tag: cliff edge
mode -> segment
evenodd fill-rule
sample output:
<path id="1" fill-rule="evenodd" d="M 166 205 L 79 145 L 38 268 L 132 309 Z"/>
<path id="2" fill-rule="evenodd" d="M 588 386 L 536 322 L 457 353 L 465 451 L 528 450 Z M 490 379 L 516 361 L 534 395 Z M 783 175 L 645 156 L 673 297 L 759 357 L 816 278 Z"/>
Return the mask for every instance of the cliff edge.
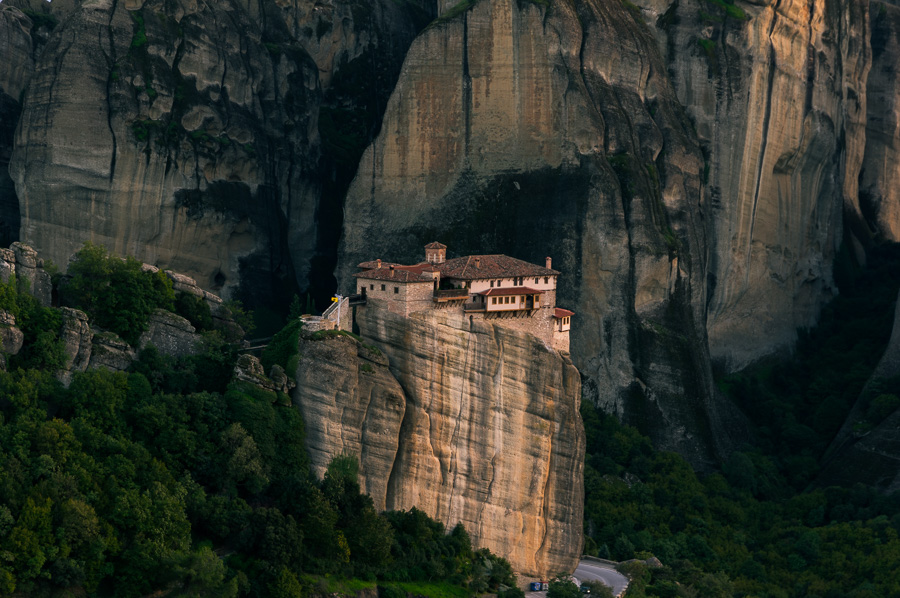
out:
<path id="1" fill-rule="evenodd" d="M 470 322 L 461 314 L 426 312 L 405 317 L 363 306 L 356 312 L 362 343 L 333 332 L 301 340 L 293 399 L 307 423 L 307 443 L 313 469 L 321 475 L 332 457 L 348 453 L 360 459 L 360 483 L 381 509 L 419 508 L 450 527 L 461 521 L 475 542 L 507 558 L 519 573 L 542 576 L 574 568 L 582 545 L 584 433 L 580 415 L 581 377 L 568 356 L 552 349 L 532 335 L 484 322 Z"/>

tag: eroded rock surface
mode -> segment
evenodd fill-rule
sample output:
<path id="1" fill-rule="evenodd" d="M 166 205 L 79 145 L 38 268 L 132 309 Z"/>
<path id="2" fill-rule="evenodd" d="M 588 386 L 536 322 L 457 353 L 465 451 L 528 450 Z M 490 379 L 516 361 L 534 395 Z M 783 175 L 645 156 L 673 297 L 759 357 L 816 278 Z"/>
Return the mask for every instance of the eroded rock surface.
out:
<path id="1" fill-rule="evenodd" d="M 112 332 L 106 331 L 93 330 L 93 334 L 89 368 L 96 368 L 103 367 L 115 371 L 126 371 L 134 360 L 136 352 L 128 343 Z"/>
<path id="2" fill-rule="evenodd" d="M 0 352 L 5 355 L 15 355 L 21 350 L 24 340 L 24 336 L 22 332 L 16 325 L 16 321 L 15 316 L 5 311 L 0 310 Z"/>
<path id="3" fill-rule="evenodd" d="M 0 25 L 10 31 L 9 50 L 24 54 L 15 73 L 0 72 L 16 91 L 26 73 L 32 78 L 24 94 L 24 106 L 10 106 L 11 123 L 23 109 L 9 164 L 22 212 L 21 237 L 61 265 L 88 237 L 116 253 L 188 274 L 205 289 L 253 300 L 290 299 L 289 289 L 309 286 L 313 257 L 328 254 L 316 276 L 329 277 L 338 232 L 336 222 L 319 222 L 340 211 L 339 200 L 325 181 L 352 177 L 358 147 L 368 142 L 405 51 L 416 30 L 414 15 L 391 0 L 280 3 L 233 0 L 212 3 L 154 0 L 99 2 L 55 2 L 46 10 L 61 19 L 38 56 L 27 55 L 29 20 L 5 3 Z M 351 166 L 336 174 L 338 155 Z M 5 158 L 0 130 L 0 162 Z M 320 104 L 328 110 L 320 120 Z"/>
<path id="4" fill-rule="evenodd" d="M 791 347 L 796 338 L 796 328 L 813 326 L 821 306 L 835 294 L 831 265 L 842 236 L 842 212 L 852 229 L 863 223 L 858 204 L 857 183 L 866 146 L 866 84 L 870 66 L 868 1 L 831 3 L 806 0 L 743 2 L 719 6 L 703 0 L 681 0 L 677 2 L 637 2 L 648 10 L 645 16 L 655 27 L 678 98 L 690 115 L 707 158 L 705 168 L 709 205 L 705 214 L 710 230 L 710 249 L 707 327 L 711 357 L 727 370 L 737 370 L 765 355 Z"/>
<path id="5" fill-rule="evenodd" d="M 388 493 L 388 481 L 397 459 L 398 446 L 401 441 L 401 427 L 407 403 L 403 389 L 388 369 L 388 359 L 347 336 L 338 336 L 325 341 L 301 340 L 299 348 L 300 357 L 295 375 L 297 384 L 294 399 L 304 418 L 311 469 L 321 478 L 332 458 L 346 454 L 357 456 L 361 464 L 360 487 L 374 498 L 376 509 L 385 510 Z"/>
<path id="6" fill-rule="evenodd" d="M 81 310 L 65 307 L 60 308 L 62 316 L 62 325 L 60 333 L 60 338 L 64 345 L 65 362 L 60 370 L 56 374 L 57 378 L 67 386 L 71 383 L 72 377 L 76 372 L 83 372 L 88 368 L 91 358 L 93 332 L 88 322 L 88 315 Z"/>
<path id="7" fill-rule="evenodd" d="M 202 338 L 188 320 L 176 314 L 160 309 L 156 309 L 148 321 L 148 329 L 140 336 L 137 346 L 141 349 L 151 344 L 158 349 L 160 353 L 174 357 L 182 357 L 200 352 Z"/>
<path id="8" fill-rule="evenodd" d="M 357 263 L 378 257 L 408 263 L 421 260 L 422 245 L 438 238 L 452 255 L 503 253 L 540 264 L 548 254 L 561 272 L 558 302 L 577 307 L 572 329 L 572 358 L 588 380 L 588 397 L 651 435 L 658 446 L 683 453 L 696 465 L 710 464 L 727 440 L 711 422 L 723 408 L 713 392 L 706 344 L 707 230 L 711 209 L 702 190 L 703 156 L 692 127 L 669 82 L 652 33 L 623 3 L 576 0 L 555 1 L 549 10 L 536 3 L 507 0 L 480 1 L 462 14 L 435 22 L 413 43 L 385 115 L 382 133 L 366 151 L 346 200 L 340 279 L 347 286 Z"/>
<path id="9" fill-rule="evenodd" d="M 900 6 L 889 2 L 871 2 L 870 7 L 872 65 L 866 86 L 867 118 L 865 155 L 860 176 L 860 209 L 873 234 L 880 238 L 900 242 L 900 70 L 897 65 L 900 54 Z"/>
<path id="10" fill-rule="evenodd" d="M 332 457 L 347 453 L 360 457 L 362 482 L 379 507 L 406 510 L 414 506 L 451 526 L 462 521 L 477 546 L 485 546 L 507 558 L 518 572 L 539 576 L 574 568 L 581 545 L 582 527 L 584 434 L 579 414 L 581 378 L 570 360 L 531 335 L 479 321 L 472 329 L 462 314 L 421 313 L 405 318 L 383 311 L 358 307 L 358 322 L 363 345 L 347 337 L 301 341 L 295 398 L 307 424 L 307 441 L 315 470 L 321 473 Z"/>

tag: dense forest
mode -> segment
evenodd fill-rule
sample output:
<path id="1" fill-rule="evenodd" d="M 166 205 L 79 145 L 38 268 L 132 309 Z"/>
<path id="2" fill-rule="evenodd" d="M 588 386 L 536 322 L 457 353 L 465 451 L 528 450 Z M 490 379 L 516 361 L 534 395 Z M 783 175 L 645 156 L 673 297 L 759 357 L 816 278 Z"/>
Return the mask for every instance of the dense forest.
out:
<path id="1" fill-rule="evenodd" d="M 203 335 L 202 352 L 176 359 L 147 346 L 125 373 L 97 369 L 75 374 L 67 389 L 52 374 L 63 362 L 60 309 L 40 306 L 19 280 L 0 284 L 0 308 L 14 316 L 25 337 L 23 350 L 6 358 L 6 371 L 0 373 L 0 596 L 303 596 L 376 590 L 382 598 L 398 598 L 408 594 L 449 598 L 489 592 L 520 597 L 508 562 L 472 544 L 462 525 L 449 530 L 419 511 L 378 513 L 371 499 L 360 492 L 354 458 L 335 458 L 322 480 L 311 475 L 304 446 L 304 423 L 287 395 L 232 379 L 240 335 L 210 314 L 207 303 L 173 290 L 168 278 L 87 243 L 64 275 L 53 275 L 60 303 L 86 310 L 94 323 L 134 343 L 154 309 L 167 309 L 188 318 Z M 872 252 L 867 269 L 856 268 L 843 253 L 836 272 L 842 293 L 826 309 L 816 330 L 804 332 L 793 357 L 720 378 L 719 385 L 752 419 L 758 441 L 733 454 L 717 473 L 700 477 L 679 455 L 655 451 L 647 438 L 585 402 L 581 409 L 586 431 L 585 508 L 586 553 L 625 562 L 619 568 L 633 579 L 628 596 L 873 597 L 900 596 L 900 496 L 882 494 L 866 487 L 823 487 L 816 478 L 826 447 L 861 393 L 889 338 L 900 273 L 900 249 L 888 247 Z M 900 381 L 891 379 L 866 386 L 862 426 L 874 426 L 900 403 Z M 267 369 L 277 363 L 291 370 L 301 326 L 293 319 L 272 340 L 261 359 Z M 238 305 L 230 305 L 230 319 L 251 326 Z"/>
<path id="2" fill-rule="evenodd" d="M 63 359 L 59 309 L 40 306 L 15 279 L 0 285 L 0 307 L 14 315 L 25 336 L 25 349 L 8 359 L 7 372 L 0 372 L 0 596 L 146 596 L 295 596 L 372 588 L 390 598 L 413 593 L 434 596 L 461 596 L 489 591 L 519 595 L 509 563 L 483 549 L 475 549 L 461 524 L 449 531 L 420 511 L 377 513 L 371 498 L 360 492 L 354 458 L 336 458 L 321 481 L 310 474 L 304 443 L 304 423 L 287 396 L 243 382 L 229 382 L 238 350 L 226 329 L 217 329 L 204 302 L 174 293 L 166 276 L 142 270 L 137 260 L 112 257 L 101 247 L 85 245 L 65 277 L 55 276 L 62 302 L 85 310 L 94 321 L 134 343 L 154 308 L 179 311 L 205 332 L 203 352 L 174 360 L 148 346 L 126 373 L 95 369 L 76 374 L 67 389 L 52 375 Z M 291 359 L 283 339 L 297 336 L 295 325 L 278 337 L 265 361 Z"/>
<path id="3" fill-rule="evenodd" d="M 653 569 L 636 562 L 621 567 L 634 579 L 628 596 L 647 596 L 867 598 L 900 596 L 900 495 L 883 495 L 868 487 L 823 487 L 816 479 L 825 450 L 861 393 L 890 337 L 900 276 L 900 248 L 888 245 L 871 252 L 867 268 L 854 267 L 849 255 L 842 253 L 835 272 L 841 293 L 824 311 L 817 329 L 804 332 L 792 358 L 758 365 L 750 370 L 721 378 L 719 384 L 753 420 L 758 442 L 732 454 L 719 473 L 699 477 L 679 455 L 654 451 L 648 439 L 585 403 L 582 413 L 588 440 L 585 474 L 587 552 L 616 560 L 658 558 L 665 566 Z M 865 416 L 859 427 L 876 425 L 900 405 L 900 380 L 875 380 L 862 395 Z"/>

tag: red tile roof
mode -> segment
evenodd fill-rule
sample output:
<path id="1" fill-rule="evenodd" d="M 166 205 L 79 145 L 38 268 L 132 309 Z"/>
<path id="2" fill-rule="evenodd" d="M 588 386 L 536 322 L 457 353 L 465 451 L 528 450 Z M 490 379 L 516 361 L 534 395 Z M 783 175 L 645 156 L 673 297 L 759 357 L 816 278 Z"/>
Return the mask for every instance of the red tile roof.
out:
<path id="1" fill-rule="evenodd" d="M 432 264 L 426 262 L 411 266 L 405 266 L 393 264 L 388 264 L 382 263 L 382 268 L 373 268 L 354 274 L 354 277 L 360 278 L 401 282 L 432 282 L 433 279 L 431 273 L 436 270 Z M 364 267 L 362 263 L 360 267 Z"/>
<path id="2" fill-rule="evenodd" d="M 470 280 L 519 277 L 559 275 L 558 271 L 550 269 L 501 254 L 493 255 L 478 255 L 451 259 L 435 266 L 440 270 L 442 278 L 448 278 Z"/>
<path id="3" fill-rule="evenodd" d="M 485 296 L 496 296 L 519 295 L 526 295 L 543 294 L 545 291 L 533 289 L 528 287 L 511 287 L 507 288 L 493 288 L 477 293 L 477 294 Z"/>
<path id="4" fill-rule="evenodd" d="M 425 249 L 445 249 L 448 247 L 447 246 L 438 242 L 431 242 L 425 246 Z"/>
<path id="5" fill-rule="evenodd" d="M 554 317 L 560 319 L 564 317 L 573 316 L 574 312 L 561 308 L 554 308 Z"/>

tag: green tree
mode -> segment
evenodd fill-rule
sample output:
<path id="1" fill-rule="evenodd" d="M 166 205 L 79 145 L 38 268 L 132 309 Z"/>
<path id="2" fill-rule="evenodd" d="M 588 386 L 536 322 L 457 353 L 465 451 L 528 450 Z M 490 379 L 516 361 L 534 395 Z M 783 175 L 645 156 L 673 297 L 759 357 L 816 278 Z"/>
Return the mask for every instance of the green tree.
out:
<path id="1" fill-rule="evenodd" d="M 69 278 L 61 288 L 62 299 L 68 304 L 83 310 L 89 315 L 94 323 L 117 334 L 123 339 L 133 345 L 147 328 L 149 317 L 155 309 L 160 308 L 172 311 L 174 307 L 174 294 L 171 281 L 162 271 L 142 270 L 142 264 L 132 257 L 122 259 L 109 254 L 103 246 L 87 242 L 76 254 L 68 269 Z"/>
<path id="2" fill-rule="evenodd" d="M 550 582 L 547 592 L 547 598 L 582 598 L 581 592 L 578 586 L 566 577 L 559 576 Z"/>
<path id="3" fill-rule="evenodd" d="M 273 598 L 300 598 L 303 594 L 302 587 L 296 576 L 287 567 L 282 567 L 276 577 L 269 586 L 269 595 Z"/>

